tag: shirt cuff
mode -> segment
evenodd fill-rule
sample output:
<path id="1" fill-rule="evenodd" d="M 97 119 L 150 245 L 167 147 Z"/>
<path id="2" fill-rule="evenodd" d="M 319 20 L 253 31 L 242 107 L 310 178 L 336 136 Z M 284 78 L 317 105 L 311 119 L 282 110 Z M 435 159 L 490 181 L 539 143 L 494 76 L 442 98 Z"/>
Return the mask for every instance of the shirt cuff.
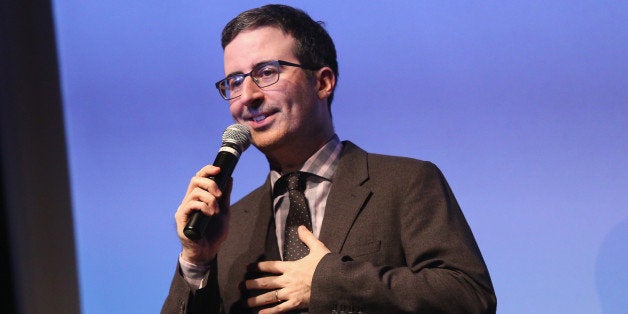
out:
<path id="1" fill-rule="evenodd" d="M 186 281 L 191 289 L 195 290 L 203 288 L 206 284 L 210 271 L 210 265 L 197 265 L 183 259 L 181 253 L 179 257 L 179 262 L 183 276 Z"/>

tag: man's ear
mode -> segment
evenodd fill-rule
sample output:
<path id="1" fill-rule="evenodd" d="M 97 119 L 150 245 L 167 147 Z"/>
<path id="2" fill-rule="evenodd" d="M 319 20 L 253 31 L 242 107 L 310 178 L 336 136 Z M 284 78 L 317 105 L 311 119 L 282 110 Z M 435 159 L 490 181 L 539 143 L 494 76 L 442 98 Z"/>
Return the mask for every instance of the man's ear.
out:
<path id="1" fill-rule="evenodd" d="M 336 82 L 336 78 L 334 73 L 332 69 L 328 67 L 323 67 L 317 71 L 317 91 L 319 99 L 326 99 L 330 97 L 334 89 Z"/>

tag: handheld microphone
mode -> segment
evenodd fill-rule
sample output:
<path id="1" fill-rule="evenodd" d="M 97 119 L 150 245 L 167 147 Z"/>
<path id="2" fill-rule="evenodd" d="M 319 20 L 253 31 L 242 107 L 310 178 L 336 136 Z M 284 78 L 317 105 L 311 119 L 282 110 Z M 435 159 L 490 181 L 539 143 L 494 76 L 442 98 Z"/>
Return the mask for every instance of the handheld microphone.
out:
<path id="1" fill-rule="evenodd" d="M 216 182 L 220 190 L 224 192 L 229 178 L 230 178 L 242 152 L 246 150 L 250 144 L 250 132 L 248 128 L 241 124 L 235 124 L 231 125 L 225 129 L 222 138 L 222 145 L 212 165 L 221 168 L 220 174 L 208 178 Z M 199 210 L 191 213 L 188 221 L 183 231 L 184 235 L 191 240 L 197 240 L 204 236 L 206 228 L 211 218 L 205 215 Z"/>

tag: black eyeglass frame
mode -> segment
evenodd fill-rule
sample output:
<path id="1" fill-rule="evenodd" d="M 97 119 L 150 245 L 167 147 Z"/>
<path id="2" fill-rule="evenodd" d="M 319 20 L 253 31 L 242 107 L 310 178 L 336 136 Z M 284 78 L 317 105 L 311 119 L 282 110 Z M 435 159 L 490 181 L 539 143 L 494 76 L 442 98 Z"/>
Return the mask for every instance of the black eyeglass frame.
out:
<path id="1" fill-rule="evenodd" d="M 280 75 L 280 71 L 277 72 L 277 79 L 272 83 L 260 86 L 258 80 L 251 74 L 259 69 L 264 67 L 270 64 L 276 64 L 278 69 L 281 66 L 287 66 L 298 67 L 307 70 L 317 70 L 312 68 L 306 67 L 302 65 L 282 60 L 274 60 L 270 61 L 264 62 L 258 64 L 254 66 L 250 72 L 246 73 L 233 74 L 215 83 L 216 88 L 223 99 L 227 100 L 231 100 L 240 97 L 241 93 L 237 96 L 228 98 L 227 95 L 227 89 L 221 87 L 229 85 L 227 82 L 230 79 L 236 77 L 241 77 L 242 81 L 248 76 L 250 76 L 255 84 L 261 89 L 275 84 L 279 81 Z"/>

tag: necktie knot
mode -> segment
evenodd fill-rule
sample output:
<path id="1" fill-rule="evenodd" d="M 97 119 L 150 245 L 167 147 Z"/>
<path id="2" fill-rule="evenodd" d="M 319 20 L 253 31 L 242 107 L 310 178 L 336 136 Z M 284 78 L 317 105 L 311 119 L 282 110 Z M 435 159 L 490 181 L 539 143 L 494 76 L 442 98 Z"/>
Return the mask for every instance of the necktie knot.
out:
<path id="1" fill-rule="evenodd" d="M 274 198 L 288 191 L 294 191 L 294 190 L 303 192 L 305 190 L 307 173 L 296 171 L 298 172 L 291 172 L 283 175 L 277 180 L 273 189 L 273 198 Z"/>
<path id="2" fill-rule="evenodd" d="M 286 173 L 287 188 L 289 191 L 296 190 L 301 191 L 301 192 L 305 190 L 305 181 L 306 174 L 302 172 L 292 172 L 287 174 Z"/>

